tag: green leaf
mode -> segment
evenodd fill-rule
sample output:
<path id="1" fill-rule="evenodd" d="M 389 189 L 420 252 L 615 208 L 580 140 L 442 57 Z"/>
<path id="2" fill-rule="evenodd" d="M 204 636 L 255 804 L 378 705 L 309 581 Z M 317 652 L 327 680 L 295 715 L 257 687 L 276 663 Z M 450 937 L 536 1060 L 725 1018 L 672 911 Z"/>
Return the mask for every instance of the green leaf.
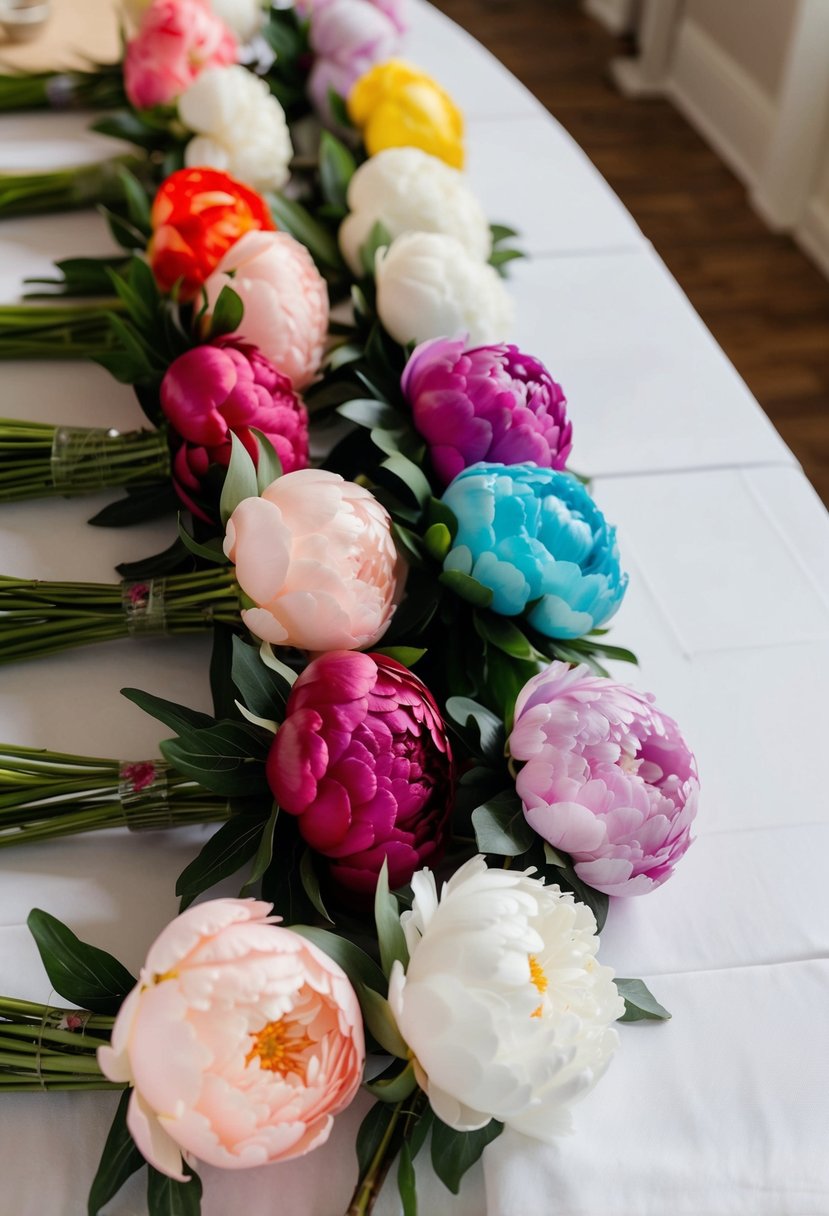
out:
<path id="1" fill-rule="evenodd" d="M 392 242 L 391 234 L 380 221 L 375 221 L 366 239 L 359 250 L 360 261 L 366 276 L 373 278 L 375 273 L 376 254 L 378 249 L 390 246 Z"/>
<path id="2" fill-rule="evenodd" d="M 427 479 L 420 468 L 400 452 L 396 452 L 386 457 L 376 471 L 377 480 L 398 493 L 402 493 L 404 497 L 422 509 L 431 497 L 431 488 Z"/>
<path id="3" fill-rule="evenodd" d="M 88 520 L 89 525 L 100 527 L 124 527 L 139 523 L 144 523 L 156 518 L 173 513 L 179 505 L 172 483 L 168 481 L 128 487 L 126 496 L 104 507 Z"/>
<path id="4" fill-rule="evenodd" d="M 279 194 L 270 193 L 266 198 L 274 220 L 278 227 L 287 232 L 306 246 L 317 264 L 323 269 L 343 270 L 344 266 L 339 250 L 336 239 L 327 228 L 313 217 L 302 205 Z"/>
<path id="5" fill-rule="evenodd" d="M 149 238 L 152 228 L 150 209 L 150 201 L 146 191 L 139 181 L 137 177 L 126 168 L 122 166 L 118 171 L 117 175 L 123 191 L 129 219 L 136 229 Z"/>
<path id="6" fill-rule="evenodd" d="M 522 251 L 513 249 L 499 249 L 493 251 L 488 262 L 503 275 L 503 268 L 512 261 L 523 259 L 527 256 Z"/>
<path id="7" fill-rule="evenodd" d="M 435 1117 L 432 1129 L 431 1158 L 435 1172 L 447 1188 L 455 1194 L 459 1192 L 461 1180 L 469 1168 L 478 1161 L 485 1147 L 500 1135 L 504 1125 L 493 1119 L 484 1128 L 470 1132 L 458 1132 Z"/>
<path id="8" fill-rule="evenodd" d="M 609 907 L 609 896 L 592 888 L 577 876 L 571 862 L 567 861 L 564 865 L 552 864 L 544 875 L 545 881 L 557 883 L 564 888 L 571 890 L 578 901 L 585 904 L 594 914 L 597 924 L 597 931 L 601 931 L 605 923 Z"/>
<path id="9" fill-rule="evenodd" d="M 109 953 L 81 941 L 61 922 L 44 911 L 34 908 L 27 918 L 27 924 L 34 938 L 44 966 L 52 986 L 64 999 L 83 1009 L 102 1014 L 116 1015 L 126 995 L 136 986 L 136 980 L 124 966 Z"/>
<path id="10" fill-rule="evenodd" d="M 427 653 L 426 649 L 404 646 L 391 646 L 393 647 L 376 648 L 373 653 L 382 654 L 400 663 L 407 668 L 411 668 Z"/>
<path id="11" fill-rule="evenodd" d="M 427 505 L 426 516 L 429 524 L 442 523 L 446 526 L 453 541 L 458 532 L 458 521 L 453 511 L 439 499 L 432 497 Z"/>
<path id="12" fill-rule="evenodd" d="M 535 834 L 524 817 L 521 802 L 513 789 L 504 791 L 478 806 L 472 813 L 472 822 L 478 848 L 480 852 L 512 857 L 525 853 L 532 845 L 535 839 Z"/>
<path id="13" fill-rule="evenodd" d="M 148 1216 L 199 1216 L 201 1209 L 202 1185 L 198 1175 L 191 1171 L 189 1179 L 183 1183 L 169 1177 L 149 1166 L 147 1193 Z"/>
<path id="14" fill-rule="evenodd" d="M 267 642 L 262 642 L 260 649 L 260 656 L 264 664 L 279 676 L 287 685 L 289 689 L 297 679 L 297 673 L 291 668 L 276 657 L 273 652 L 271 644 Z"/>
<path id="15" fill-rule="evenodd" d="M 333 119 L 338 126 L 346 128 L 353 128 L 344 98 L 330 87 L 328 93 L 328 103 Z"/>
<path id="16" fill-rule="evenodd" d="M 225 335 L 236 332 L 239 328 L 243 318 L 244 306 L 240 296 L 228 285 L 224 285 L 216 301 L 210 320 L 208 335 L 208 341 L 212 341 Z"/>
<path id="17" fill-rule="evenodd" d="M 317 875 L 314 863 L 314 857 L 310 849 L 305 849 L 300 864 L 300 878 L 305 892 L 315 909 L 324 919 L 333 924 L 333 919 L 328 912 L 321 895 L 319 879 Z"/>
<path id="18" fill-rule="evenodd" d="M 229 625 L 219 623 L 214 625 L 209 670 L 209 680 L 215 717 L 223 720 L 234 719 L 237 713 L 235 690 L 231 677 L 232 651 L 232 642 L 235 632 Z"/>
<path id="19" fill-rule="evenodd" d="M 620 994 L 625 1001 L 625 1012 L 618 1020 L 622 1022 L 633 1022 L 645 1020 L 665 1021 L 670 1019 L 672 1015 L 657 1001 L 641 979 L 626 979 L 618 978 L 614 981 Z"/>
<path id="20" fill-rule="evenodd" d="M 364 1176 L 382 1142 L 393 1114 L 391 1107 L 383 1103 L 377 1103 L 371 1107 L 360 1126 L 356 1139 L 356 1151 L 360 1180 Z"/>
<path id="21" fill-rule="evenodd" d="M 268 437 L 262 432 L 255 428 L 250 428 L 257 441 L 258 455 L 256 466 L 257 487 L 260 495 L 271 485 L 283 475 L 283 466 L 276 450 Z"/>
<path id="22" fill-rule="evenodd" d="M 138 689 L 128 687 L 120 690 L 122 695 L 152 717 L 160 721 L 172 730 L 181 733 L 207 728 L 215 725 L 215 721 L 210 715 L 153 695 Z"/>
<path id="23" fill-rule="evenodd" d="M 220 514 L 222 523 L 226 524 L 228 519 L 239 503 L 248 498 L 259 497 L 259 491 L 255 466 L 247 450 L 235 433 L 231 432 L 231 455 L 223 486 L 220 501 Z"/>
<path id="24" fill-rule="evenodd" d="M 503 723 L 492 711 L 470 698 L 461 696 L 452 696 L 447 699 L 445 707 L 447 715 L 470 734 L 472 747 L 483 757 L 494 763 L 503 763 L 505 735 Z"/>
<path id="25" fill-rule="evenodd" d="M 417 1216 L 416 1176 L 411 1151 L 408 1143 L 404 1142 L 401 1148 L 398 1165 L 397 1178 L 398 1190 L 401 1202 L 402 1216 Z"/>
<path id="26" fill-rule="evenodd" d="M 427 1107 L 425 1111 L 419 1117 L 408 1139 L 408 1144 L 410 1148 L 412 1159 L 415 1159 L 422 1148 L 433 1124 L 434 1116 L 430 1107 Z"/>
<path id="27" fill-rule="evenodd" d="M 401 414 L 390 405 L 385 402 L 373 399 L 354 399 L 345 402 L 338 406 L 337 411 L 340 415 L 358 425 L 369 429 L 380 428 L 388 430 L 399 428 L 404 421 Z"/>
<path id="28" fill-rule="evenodd" d="M 505 225 L 496 223 L 490 225 L 490 229 L 492 237 L 493 244 L 498 244 L 506 239 L 514 238 L 520 236 L 519 232 Z"/>
<path id="29" fill-rule="evenodd" d="M 565 857 L 552 847 L 546 840 L 543 844 L 543 849 L 545 860 L 548 865 L 562 868 L 566 868 L 569 863 L 566 857 Z"/>
<path id="30" fill-rule="evenodd" d="M 272 861 L 274 844 L 274 836 L 279 810 L 278 806 L 274 803 L 269 817 L 264 827 L 254 860 L 250 875 L 240 891 L 240 897 L 248 896 L 262 878 Z"/>
<path id="31" fill-rule="evenodd" d="M 366 1082 L 363 1087 L 380 1101 L 395 1104 L 408 1098 L 417 1087 L 413 1064 L 411 1059 L 401 1071 L 396 1063 L 380 1077 L 371 1082 Z"/>
<path id="32" fill-rule="evenodd" d="M 310 941 L 342 967 L 358 994 L 363 989 L 371 989 L 379 993 L 385 993 L 387 986 L 382 971 L 370 956 L 348 939 L 328 930 L 312 926 L 297 924 L 291 926 L 292 930 Z"/>
<path id="33" fill-rule="evenodd" d="M 221 826 L 207 842 L 198 855 L 181 873 L 176 884 L 176 893 L 181 899 L 180 911 L 186 909 L 198 895 L 207 890 L 223 879 L 235 873 L 257 853 L 265 827 L 265 821 L 258 815 L 235 815 Z"/>
<path id="34" fill-rule="evenodd" d="M 475 613 L 475 627 L 481 637 L 505 653 L 520 660 L 532 660 L 535 653 L 531 644 L 522 631 L 507 618 L 493 613 Z"/>
<path id="35" fill-rule="evenodd" d="M 387 863 L 385 859 L 379 875 L 375 893 L 374 910 L 382 968 L 384 975 L 388 978 L 395 960 L 399 960 L 405 969 L 409 960 L 409 954 L 400 920 L 397 899 L 389 892 Z"/>
<path id="36" fill-rule="evenodd" d="M 161 754 L 179 772 L 195 780 L 213 792 L 228 797 L 236 797 L 261 795 L 270 797 L 264 771 L 264 763 L 272 738 L 268 733 L 247 723 L 224 720 L 204 729 L 188 731 L 178 739 L 163 741 L 160 745 Z"/>
<path id="37" fill-rule="evenodd" d="M 254 714 L 265 719 L 282 720 L 291 686 L 281 675 L 263 662 L 259 648 L 247 644 L 242 638 L 237 635 L 232 639 L 232 660 L 231 677 L 246 707 Z"/>
<path id="38" fill-rule="evenodd" d="M 357 167 L 355 159 L 349 149 L 329 132 L 324 130 L 321 137 L 319 162 L 322 193 L 328 203 L 339 208 L 347 209 L 347 191 L 348 185 Z"/>
<path id="39" fill-rule="evenodd" d="M 218 564 L 229 564 L 229 560 L 223 552 L 221 538 L 216 537 L 204 544 L 197 542 L 187 533 L 179 515 L 178 522 L 178 535 L 184 545 L 193 555 Z"/>
<path id="40" fill-rule="evenodd" d="M 372 988 L 363 985 L 358 991 L 362 1011 L 367 1028 L 384 1050 L 401 1059 L 407 1060 L 411 1057 L 409 1050 L 399 1031 L 387 999 Z"/>
<path id="41" fill-rule="evenodd" d="M 147 1163 L 135 1144 L 126 1124 L 126 1117 L 131 1091 L 127 1088 L 121 1095 L 114 1119 L 106 1140 L 99 1165 L 89 1193 L 87 1212 L 88 1216 L 97 1216 L 100 1211 L 118 1192 L 130 1176 Z"/>
<path id="42" fill-rule="evenodd" d="M 488 608 L 492 602 L 493 596 L 492 590 L 481 583 L 476 579 L 458 570 L 444 569 L 438 577 L 438 581 L 462 599 L 478 608 Z"/>
<path id="43" fill-rule="evenodd" d="M 427 551 L 436 561 L 442 563 L 452 546 L 452 536 L 446 524 L 438 522 L 428 528 L 424 536 L 424 544 Z"/>

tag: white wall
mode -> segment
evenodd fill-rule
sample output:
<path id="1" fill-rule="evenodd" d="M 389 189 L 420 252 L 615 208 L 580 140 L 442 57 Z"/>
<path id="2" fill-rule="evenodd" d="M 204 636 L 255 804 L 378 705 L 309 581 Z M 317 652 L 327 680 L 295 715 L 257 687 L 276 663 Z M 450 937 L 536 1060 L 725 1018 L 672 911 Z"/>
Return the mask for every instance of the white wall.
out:
<path id="1" fill-rule="evenodd" d="M 786 52 L 791 36 L 799 0 L 686 0 L 684 20 L 692 22 L 704 33 L 714 40 L 721 51 L 732 59 L 767 96 L 776 98 L 782 81 Z"/>

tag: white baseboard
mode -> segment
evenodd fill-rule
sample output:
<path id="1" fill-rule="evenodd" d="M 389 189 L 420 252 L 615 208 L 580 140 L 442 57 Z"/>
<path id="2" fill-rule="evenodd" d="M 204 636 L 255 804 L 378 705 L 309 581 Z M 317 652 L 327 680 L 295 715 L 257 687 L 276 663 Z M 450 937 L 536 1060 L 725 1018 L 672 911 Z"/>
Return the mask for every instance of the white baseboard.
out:
<path id="1" fill-rule="evenodd" d="M 823 273 L 829 278 L 829 201 L 813 197 L 808 204 L 801 220 L 793 232 L 794 237 L 803 250 L 813 259 Z"/>
<path id="2" fill-rule="evenodd" d="M 626 33 L 634 28 L 635 0 L 583 0 L 583 7 L 585 12 L 596 20 L 612 33 L 619 35 Z"/>
<path id="3" fill-rule="evenodd" d="M 677 38 L 666 93 L 750 189 L 756 184 L 768 146 L 774 122 L 774 104 L 732 57 L 691 20 L 685 19 Z"/>

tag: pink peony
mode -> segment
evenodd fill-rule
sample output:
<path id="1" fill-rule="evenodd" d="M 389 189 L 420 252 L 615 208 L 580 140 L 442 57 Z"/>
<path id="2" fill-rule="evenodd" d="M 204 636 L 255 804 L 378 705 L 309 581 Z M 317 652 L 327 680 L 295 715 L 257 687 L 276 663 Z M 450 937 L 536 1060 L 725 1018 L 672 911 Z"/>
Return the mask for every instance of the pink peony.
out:
<path id="1" fill-rule="evenodd" d="M 330 874 L 341 886 L 358 893 L 373 893 L 382 863 L 387 860 L 391 888 L 407 884 L 415 870 L 433 860 L 440 850 L 452 799 L 452 761 L 447 733 L 435 700 L 421 681 L 403 666 L 385 655 L 337 651 L 320 656 L 308 666 L 293 686 L 283 723 L 275 738 L 267 764 L 268 779 L 277 802 L 286 811 L 299 817 L 299 831 L 311 848 L 331 859 Z"/>
<path id="2" fill-rule="evenodd" d="M 284 232 L 249 231 L 242 236 L 223 257 L 215 272 L 208 277 L 204 285 L 210 313 L 223 287 L 228 284 L 243 300 L 244 314 L 237 337 L 256 347 L 290 378 L 295 388 L 300 389 L 311 382 L 321 363 L 327 334 L 329 311 L 327 287 L 305 246 Z"/>
<path id="3" fill-rule="evenodd" d="M 516 702 L 514 727 L 508 745 L 514 759 L 526 761 L 515 781 L 528 823 L 552 846 L 571 855 L 580 879 L 609 895 L 639 895 L 664 883 L 691 843 L 690 830 L 696 812 L 699 787 L 695 760 L 675 722 L 655 708 L 653 696 L 592 674 L 587 667 L 555 662 L 525 685 Z"/>
<path id="4" fill-rule="evenodd" d="M 419 345 L 408 360 L 401 382 L 403 393 L 410 405 L 415 426 L 428 443 L 435 472 L 446 486 L 465 468 L 482 460 L 510 465 L 527 462 L 559 470 L 564 468 L 570 451 L 572 428 L 566 414 L 566 401 L 561 387 L 554 381 L 540 361 L 507 344 L 484 346 L 466 351 L 464 338 L 436 338 Z"/>
<path id="5" fill-rule="evenodd" d="M 124 61 L 124 78 L 125 90 L 132 105 L 139 109 L 172 104 L 206 67 L 233 64 L 238 61 L 238 46 L 232 33 L 213 12 L 206 0 L 155 0 L 143 14 L 138 33 L 128 41 Z"/>
<path id="6" fill-rule="evenodd" d="M 252 900 L 220 899 L 190 908 L 164 929 L 150 950 L 137 985 L 127 997 L 117 1017 L 110 1046 L 99 1048 L 98 1062 L 106 1077 L 133 1085 L 126 1122 L 139 1150 L 153 1167 L 183 1182 L 182 1153 L 231 1170 L 299 1157 L 326 1142 L 335 1115 L 351 1102 L 360 1084 L 365 1051 L 361 1014 L 354 990 L 340 967 L 303 937 L 276 924 L 269 904 Z"/>
<path id="7" fill-rule="evenodd" d="M 315 652 L 340 649 L 361 649 L 374 645 L 386 630 L 403 589 L 405 568 L 395 549 L 388 512 L 368 490 L 326 470 L 308 469 L 287 474 L 273 483 L 258 497 L 246 498 L 236 508 L 228 521 L 223 550 L 235 566 L 238 584 L 257 607 L 243 609 L 242 617 L 249 630 L 262 640 Z"/>
<path id="8" fill-rule="evenodd" d="M 204 480 L 213 464 L 227 468 L 231 452 L 231 433 L 236 434 L 256 461 L 258 449 L 252 427 L 264 433 L 273 445 L 286 473 L 308 465 L 308 422 L 306 409 L 292 388 L 290 380 L 255 348 L 225 341 L 188 350 L 171 364 L 161 384 L 161 407 L 175 434 L 174 447 L 179 440 L 173 463 L 174 485 L 181 500 L 201 518 L 210 518 L 196 501 L 204 493 Z"/>
<path id="9" fill-rule="evenodd" d="M 309 95 L 317 111 L 327 119 L 331 118 L 328 95 L 330 89 L 345 98 L 353 84 L 375 64 L 384 62 L 399 52 L 401 40 L 400 13 L 367 0 L 329 0 L 325 4 L 313 6 L 311 17 L 310 41 L 315 57 L 308 84 Z"/>

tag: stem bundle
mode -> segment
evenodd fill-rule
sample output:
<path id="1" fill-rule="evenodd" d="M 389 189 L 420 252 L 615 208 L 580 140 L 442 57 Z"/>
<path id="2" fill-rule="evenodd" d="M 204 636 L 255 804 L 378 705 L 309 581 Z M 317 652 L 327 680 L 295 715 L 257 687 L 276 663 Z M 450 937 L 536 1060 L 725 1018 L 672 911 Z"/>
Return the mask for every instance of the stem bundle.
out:
<path id="1" fill-rule="evenodd" d="M 131 170 L 142 167 L 142 158 L 126 155 L 90 164 L 67 167 L 63 169 L 30 173 L 0 173 L 0 218 L 67 210 L 122 202 L 125 193 L 118 172 L 124 168 Z"/>
<path id="2" fill-rule="evenodd" d="M 0 113 L 24 110 L 80 108 L 113 110 L 123 106 L 126 100 L 123 85 L 123 70 L 121 64 L 100 64 L 85 70 L 51 71 L 36 73 L 3 73 L 0 77 Z"/>
<path id="3" fill-rule="evenodd" d="M 109 318 L 112 313 L 122 311 L 123 307 L 117 299 L 101 304 L 73 304 L 49 306 L 33 305 L 0 305 L 0 360 L 39 359 L 95 358 L 113 349 L 116 344 Z M 0 198 L 2 195 L 2 178 L 0 174 Z"/>
<path id="4" fill-rule="evenodd" d="M 44 1005 L 0 996 L 0 1092 L 34 1092 L 48 1090 L 91 1090 L 124 1089 L 124 1084 L 110 1082 L 103 1075 L 97 1063 L 97 1048 L 108 1044 L 114 1018 L 76 1010 L 54 1008 Z"/>

